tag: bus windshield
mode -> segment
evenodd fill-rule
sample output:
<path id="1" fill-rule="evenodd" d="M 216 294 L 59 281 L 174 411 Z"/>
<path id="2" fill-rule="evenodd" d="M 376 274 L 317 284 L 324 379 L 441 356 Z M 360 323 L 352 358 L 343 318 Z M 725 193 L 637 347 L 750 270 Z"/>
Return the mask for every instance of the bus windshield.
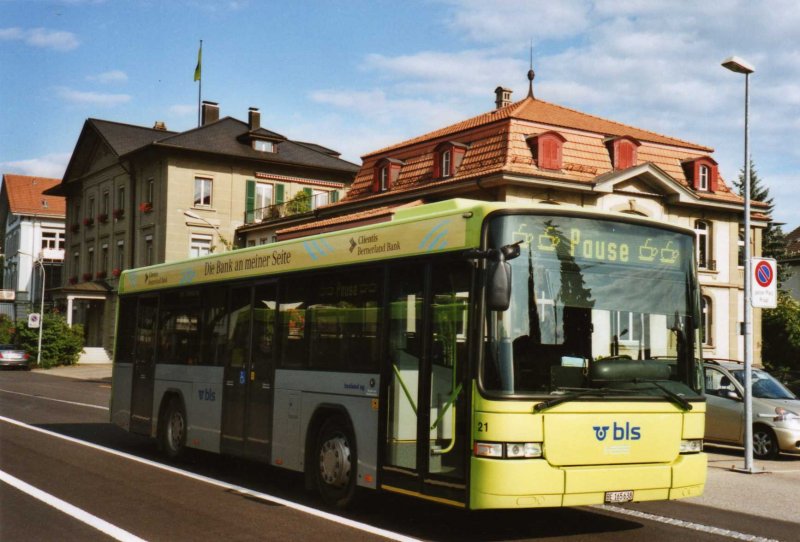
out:
<path id="1" fill-rule="evenodd" d="M 482 375 L 482 389 L 495 394 L 534 395 L 598 390 L 617 391 L 626 395 L 667 395 L 684 403 L 683 397 L 697 397 L 702 390 L 699 368 L 695 366 L 696 284 L 693 269 L 693 241 L 691 236 L 671 230 L 603 219 L 542 215 L 505 215 L 492 218 L 488 226 L 489 251 L 518 242 L 521 254 L 511 261 L 511 301 L 507 310 L 488 310 L 486 315 Z"/>

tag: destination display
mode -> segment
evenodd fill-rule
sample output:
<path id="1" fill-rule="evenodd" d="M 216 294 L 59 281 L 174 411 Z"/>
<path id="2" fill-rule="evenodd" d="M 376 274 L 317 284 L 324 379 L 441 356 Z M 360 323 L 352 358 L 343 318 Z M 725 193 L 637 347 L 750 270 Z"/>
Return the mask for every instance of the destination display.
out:
<path id="1" fill-rule="evenodd" d="M 657 267 L 680 268 L 682 252 L 692 249 L 691 238 L 674 232 L 628 224 L 612 223 L 607 221 L 564 217 L 515 217 L 514 229 L 511 234 L 511 242 L 520 242 L 523 249 L 532 248 L 537 257 L 572 258 L 582 263 L 597 262 L 624 264 L 633 264 Z"/>

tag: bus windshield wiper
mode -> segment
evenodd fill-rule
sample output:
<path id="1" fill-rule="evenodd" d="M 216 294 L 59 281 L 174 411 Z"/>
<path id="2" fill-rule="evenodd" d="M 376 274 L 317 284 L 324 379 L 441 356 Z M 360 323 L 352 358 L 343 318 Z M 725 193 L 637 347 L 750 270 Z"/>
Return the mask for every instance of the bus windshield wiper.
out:
<path id="1" fill-rule="evenodd" d="M 684 397 L 662 385 L 658 381 L 652 380 L 639 380 L 636 382 L 646 382 L 651 384 L 664 392 L 666 398 L 681 408 L 686 411 L 692 410 L 693 406 Z"/>
<path id="2" fill-rule="evenodd" d="M 634 390 L 617 389 L 607 388 L 560 388 L 560 390 L 568 393 L 547 399 L 534 406 L 534 412 L 539 412 L 557 405 L 584 397 L 589 396 L 595 396 L 604 397 L 614 395 L 635 393 Z"/>

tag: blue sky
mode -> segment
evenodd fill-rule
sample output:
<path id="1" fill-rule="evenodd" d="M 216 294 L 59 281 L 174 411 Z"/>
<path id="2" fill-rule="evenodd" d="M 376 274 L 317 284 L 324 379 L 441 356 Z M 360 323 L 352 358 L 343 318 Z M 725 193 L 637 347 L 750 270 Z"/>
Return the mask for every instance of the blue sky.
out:
<path id="1" fill-rule="evenodd" d="M 751 79 L 751 151 L 759 176 L 776 201 L 775 217 L 787 232 L 800 225 L 800 6 L 796 0 L 742 1 L 568 0 L 556 2 L 535 0 L 277 1 L 235 0 L 0 0 L 0 172 L 61 177 L 85 120 L 91 117 L 149 126 L 159 119 L 178 132 L 196 126 L 198 85 L 193 80 L 199 40 L 203 39 L 203 98 L 220 103 L 221 115 L 246 120 L 248 106 L 260 107 L 263 126 L 294 139 L 316 142 L 336 149 L 354 163 L 370 151 L 492 109 L 496 85 L 511 87 L 517 100 L 526 94 L 530 42 L 534 42 L 535 96 L 546 101 L 712 147 L 725 180 L 734 180 L 743 164 L 744 78 L 719 66 L 730 55 L 742 56 L 757 68 Z"/>

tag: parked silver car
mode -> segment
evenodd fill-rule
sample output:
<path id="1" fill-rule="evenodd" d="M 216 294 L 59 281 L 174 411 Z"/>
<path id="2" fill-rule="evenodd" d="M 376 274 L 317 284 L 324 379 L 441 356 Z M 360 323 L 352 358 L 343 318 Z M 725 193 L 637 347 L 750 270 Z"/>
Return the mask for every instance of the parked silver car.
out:
<path id="1" fill-rule="evenodd" d="M 780 452 L 800 455 L 800 400 L 776 379 L 764 370 L 754 368 L 752 372 L 753 456 L 760 459 L 776 458 Z M 705 441 L 739 445 L 744 445 L 744 368 L 742 362 L 712 360 L 705 360 L 704 364 L 707 404 Z"/>
<path id="2" fill-rule="evenodd" d="M 12 367 L 17 368 L 30 369 L 29 362 L 29 356 L 23 349 L 11 344 L 0 344 L 0 367 Z"/>

